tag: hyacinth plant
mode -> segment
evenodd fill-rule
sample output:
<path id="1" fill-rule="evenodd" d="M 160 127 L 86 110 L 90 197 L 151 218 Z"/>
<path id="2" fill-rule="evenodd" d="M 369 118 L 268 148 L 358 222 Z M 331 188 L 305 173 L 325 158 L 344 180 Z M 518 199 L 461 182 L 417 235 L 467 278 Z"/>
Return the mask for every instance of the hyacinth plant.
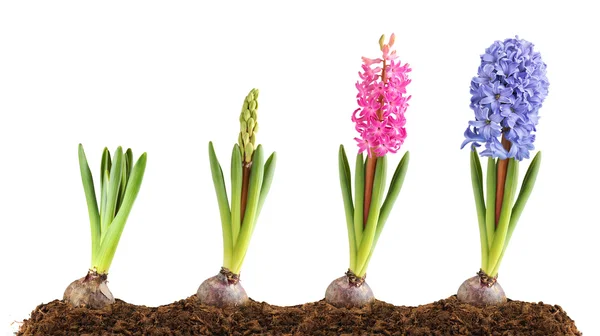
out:
<path id="1" fill-rule="evenodd" d="M 481 268 L 477 275 L 465 281 L 458 290 L 458 299 L 463 302 L 479 305 L 493 305 L 506 302 L 506 297 L 503 290 L 497 281 L 499 267 L 513 232 L 534 186 L 541 162 L 541 151 L 536 154 L 528 168 L 517 195 L 519 162 L 530 157 L 530 153 L 534 148 L 535 132 L 539 117 L 539 110 L 548 93 L 549 84 L 546 75 L 546 65 L 542 60 L 539 52 L 534 51 L 532 43 L 517 37 L 494 42 L 481 57 L 478 73 L 471 81 L 471 108 L 475 113 L 475 120 L 469 122 L 461 148 L 471 143 L 471 151 L 470 160 L 472 183 L 479 225 L 482 257 Z M 488 157 L 485 187 L 485 194 L 482 170 L 479 155 Z M 484 143 L 484 148 L 478 155 L 477 148 Z"/>
<path id="2" fill-rule="evenodd" d="M 334 280 L 327 288 L 325 297 L 327 302 L 338 307 L 360 307 L 374 300 L 373 292 L 365 281 L 367 268 L 381 233 L 401 189 L 409 162 L 409 155 L 407 151 L 396 168 L 386 196 L 384 198 L 386 181 L 387 153 L 397 153 L 406 138 L 405 114 L 410 96 L 406 96 L 406 87 L 410 82 L 407 75 L 411 70 L 408 64 L 402 65 L 392 47 L 396 36 L 392 34 L 386 45 L 383 34 L 379 41 L 382 57 L 374 59 L 363 57 L 362 72 L 359 72 L 360 80 L 356 85 L 358 90 L 357 99 L 359 108 L 354 111 L 352 118 L 361 137 L 355 138 L 359 148 L 356 159 L 354 185 L 354 198 L 352 197 L 351 174 L 346 154 L 342 144 L 339 149 L 339 173 L 346 218 L 350 253 L 350 264 L 346 275 Z M 363 152 L 368 153 L 365 159 Z"/>
<path id="3" fill-rule="evenodd" d="M 91 230 L 91 247 L 92 251 L 91 266 L 86 276 L 72 282 L 67 288 L 64 293 L 63 299 L 75 306 L 84 306 L 90 308 L 99 309 L 116 302 L 107 285 L 107 275 L 128 217 L 140 189 L 146 166 L 147 156 L 144 152 L 133 166 L 133 155 L 130 148 L 125 153 L 119 146 L 111 160 L 109 149 L 105 148 L 102 155 L 100 177 L 100 203 L 97 199 L 91 171 L 82 145 L 79 144 L 79 161 L 81 177 L 86 198 Z"/>
<path id="4" fill-rule="evenodd" d="M 233 147 L 231 162 L 231 200 L 228 200 L 223 173 L 211 141 L 209 145 L 209 157 L 212 176 L 220 212 L 223 241 L 223 266 L 218 274 L 204 281 L 197 290 L 197 297 L 201 303 L 217 307 L 236 306 L 244 305 L 248 300 L 248 296 L 239 281 L 241 268 L 259 215 L 270 188 L 276 164 L 276 155 L 274 151 L 265 163 L 262 145 L 256 145 L 256 134 L 258 130 L 257 115 L 259 89 L 251 89 L 244 101 L 240 116 L 240 131 L 237 144 Z"/>

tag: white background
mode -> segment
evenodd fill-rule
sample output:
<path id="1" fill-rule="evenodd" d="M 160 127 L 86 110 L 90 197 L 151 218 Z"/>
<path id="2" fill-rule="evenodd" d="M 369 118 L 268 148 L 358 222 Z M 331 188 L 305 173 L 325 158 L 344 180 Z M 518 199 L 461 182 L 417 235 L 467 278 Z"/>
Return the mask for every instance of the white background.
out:
<path id="1" fill-rule="evenodd" d="M 598 196 L 597 133 L 598 117 L 597 60 L 599 53 L 595 12 L 584 2 L 505 1 L 501 2 L 414 1 L 345 5 L 308 1 L 280 4 L 135 1 L 97 4 L 74 2 L 1 2 L 0 7 L 0 252 L 0 330 L 12 330 L 36 305 L 60 298 L 68 283 L 86 274 L 90 256 L 89 223 L 77 160 L 77 143 L 83 143 L 96 179 L 102 147 L 131 146 L 135 156 L 148 152 L 147 173 L 110 270 L 110 287 L 115 296 L 129 303 L 158 306 L 191 296 L 203 280 L 217 273 L 222 260 L 220 221 L 207 158 L 207 141 L 213 141 L 227 177 L 231 147 L 237 138 L 239 112 L 243 98 L 252 87 L 261 88 L 258 140 L 269 153 L 276 150 L 279 158 L 274 183 L 256 228 L 242 272 L 242 282 L 252 299 L 278 305 L 294 305 L 321 299 L 330 281 L 346 272 L 348 261 L 346 226 L 338 178 L 337 152 L 340 142 L 346 146 L 353 167 L 356 133 L 349 116 L 356 107 L 355 94 L 362 56 L 378 57 L 378 36 L 396 32 L 399 58 L 412 66 L 406 141 L 401 151 L 411 150 L 411 160 L 405 183 L 369 267 L 368 280 L 377 298 L 398 305 L 421 305 L 453 295 L 460 284 L 479 269 L 479 236 L 470 182 L 468 151 L 459 149 L 467 123 L 474 116 L 469 107 L 469 81 L 476 73 L 480 55 L 495 40 L 518 36 L 533 42 L 547 64 L 551 91 L 542 109 L 535 147 L 545 152 L 538 181 L 503 261 L 499 280 L 511 299 L 561 305 L 586 335 L 600 334 L 597 323 L 598 239 Z M 401 155 L 389 156 L 390 176 Z"/>

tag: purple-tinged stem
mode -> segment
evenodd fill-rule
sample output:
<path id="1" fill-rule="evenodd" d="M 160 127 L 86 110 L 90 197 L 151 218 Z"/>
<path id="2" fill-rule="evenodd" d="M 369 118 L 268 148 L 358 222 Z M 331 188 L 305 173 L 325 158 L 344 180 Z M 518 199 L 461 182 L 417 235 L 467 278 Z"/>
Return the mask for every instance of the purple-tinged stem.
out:
<path id="1" fill-rule="evenodd" d="M 252 162 L 244 162 L 242 163 L 243 167 L 243 171 L 242 188 L 241 192 L 240 221 L 240 225 L 242 225 L 244 218 L 246 207 L 249 182 L 249 178 L 252 164 Z"/>
<path id="2" fill-rule="evenodd" d="M 495 219 L 495 227 L 497 228 L 502 208 L 505 186 L 506 179 L 508 168 L 508 159 L 502 159 L 504 160 L 499 160 L 497 170 L 496 196 Z M 501 142 L 505 150 L 509 151 L 511 147 L 511 142 L 506 139 L 504 135 L 502 135 Z"/>
<path id="3" fill-rule="evenodd" d="M 365 173 L 364 205 L 363 212 L 363 229 L 365 229 L 368 218 L 371 201 L 374 182 L 375 170 L 376 172 L 377 157 L 372 148 L 370 148 L 371 153 L 367 157 Z M 386 61 L 384 58 L 383 62 L 381 78 L 384 83 L 387 81 L 386 72 Z M 383 121 L 382 109 L 380 108 L 377 112 L 377 116 L 379 121 Z M 383 106 L 383 96 L 380 96 L 379 99 L 380 106 Z"/>

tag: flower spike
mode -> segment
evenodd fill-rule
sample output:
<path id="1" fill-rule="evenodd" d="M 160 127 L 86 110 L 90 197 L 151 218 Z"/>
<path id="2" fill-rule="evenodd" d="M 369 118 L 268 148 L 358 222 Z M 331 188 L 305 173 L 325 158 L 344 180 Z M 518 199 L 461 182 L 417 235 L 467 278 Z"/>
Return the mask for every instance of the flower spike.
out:
<path id="1" fill-rule="evenodd" d="M 408 64 L 402 65 L 397 56 L 395 50 L 389 51 L 395 40 L 395 36 L 393 33 L 389 40 L 388 44 L 384 44 L 384 34 L 379 42 L 383 54 L 381 58 L 373 59 L 363 57 L 362 72 L 359 73 L 361 80 L 356 83 L 356 88 L 358 89 L 357 100 L 359 108 L 355 110 L 352 116 L 352 121 L 356 123 L 355 129 L 360 133 L 360 138 L 355 138 L 358 144 L 360 153 L 367 150 L 369 157 L 380 157 L 389 152 L 396 153 L 400 148 L 406 137 L 405 125 L 406 121 L 404 114 L 407 108 L 410 97 L 406 95 L 406 87 L 411 81 L 407 75 L 411 70 Z"/>

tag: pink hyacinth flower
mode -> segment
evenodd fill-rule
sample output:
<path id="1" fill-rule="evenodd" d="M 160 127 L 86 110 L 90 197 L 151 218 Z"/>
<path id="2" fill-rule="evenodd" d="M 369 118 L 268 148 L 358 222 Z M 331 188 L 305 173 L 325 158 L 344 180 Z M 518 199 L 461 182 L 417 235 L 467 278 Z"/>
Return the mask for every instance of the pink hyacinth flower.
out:
<path id="1" fill-rule="evenodd" d="M 379 157 L 389 153 L 396 153 L 400 148 L 406 137 L 405 125 L 406 121 L 404 114 L 407 108 L 410 97 L 406 95 L 406 87 L 411 81 L 407 75 L 411 70 L 408 64 L 401 65 L 395 50 L 391 50 L 396 36 L 392 34 L 388 43 L 381 46 L 382 57 L 374 59 L 363 57 L 362 72 L 359 72 L 360 81 L 356 82 L 358 107 L 352 115 L 352 121 L 356 123 L 355 127 L 361 136 L 354 139 L 358 142 L 359 153 L 366 151 L 370 157 Z"/>

